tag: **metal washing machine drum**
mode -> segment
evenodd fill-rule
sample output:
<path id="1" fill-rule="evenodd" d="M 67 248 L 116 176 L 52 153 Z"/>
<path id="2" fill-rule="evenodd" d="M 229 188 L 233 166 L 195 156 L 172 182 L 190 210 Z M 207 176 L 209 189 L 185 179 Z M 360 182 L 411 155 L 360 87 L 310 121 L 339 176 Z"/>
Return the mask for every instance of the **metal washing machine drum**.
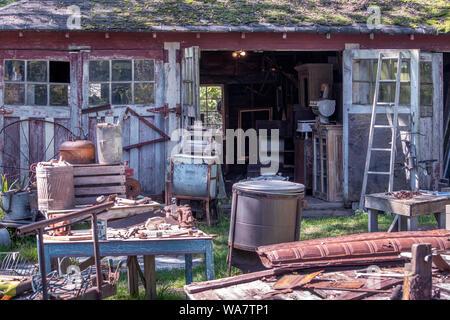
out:
<path id="1" fill-rule="evenodd" d="M 262 181 L 250 181 L 240 182 L 233 185 L 233 193 L 229 240 L 229 244 L 236 248 L 249 251 L 255 251 L 259 246 L 294 241 L 299 240 L 301 217 L 303 205 L 304 191 L 304 185 L 287 181 L 271 180 L 264 180 Z"/>

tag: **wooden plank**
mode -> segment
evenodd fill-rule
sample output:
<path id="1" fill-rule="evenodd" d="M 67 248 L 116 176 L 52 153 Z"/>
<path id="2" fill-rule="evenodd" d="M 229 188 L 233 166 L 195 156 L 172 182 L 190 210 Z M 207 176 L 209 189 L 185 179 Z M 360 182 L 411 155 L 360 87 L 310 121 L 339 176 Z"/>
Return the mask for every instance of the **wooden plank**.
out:
<path id="1" fill-rule="evenodd" d="M 143 256 L 144 264 L 144 276 L 146 284 L 145 288 L 146 294 L 146 299 L 149 300 L 157 300 L 156 283 L 155 258 L 155 255 L 145 255 Z"/>
<path id="2" fill-rule="evenodd" d="M 87 205 L 96 204 L 96 200 L 98 196 L 93 196 L 91 197 L 75 197 L 75 205 Z M 125 198 L 125 193 L 121 194 L 118 195 Z"/>
<path id="3" fill-rule="evenodd" d="M 30 164 L 29 160 L 30 156 L 30 151 L 29 146 L 30 148 L 29 133 L 29 125 L 30 124 L 25 121 L 18 124 L 20 137 L 20 162 L 21 174 L 24 175 L 25 173 L 25 168 L 29 168 Z M 25 120 L 28 118 L 24 117 L 21 117 L 20 120 Z"/>
<path id="4" fill-rule="evenodd" d="M 373 209 L 369 209 L 368 212 L 368 232 L 378 232 L 378 211 Z"/>
<path id="5" fill-rule="evenodd" d="M 125 173 L 125 169 L 123 165 L 119 165 L 115 166 L 84 166 L 82 167 L 74 166 L 74 176 L 89 176 L 89 175 L 93 176 L 104 175 L 119 174 L 123 174 Z"/>
<path id="6" fill-rule="evenodd" d="M 20 173 L 20 133 L 20 129 L 18 125 L 13 124 L 7 128 L 2 133 L 2 139 L 4 143 L 4 149 L 1 150 L 2 152 L 3 163 L 4 167 L 2 168 L 4 173 L 7 174 L 8 180 L 14 180 L 18 177 L 16 175 Z M 14 122 L 19 120 L 19 118 L 13 117 L 4 117 L 4 127 Z"/>
<path id="7" fill-rule="evenodd" d="M 412 260 L 410 264 L 405 265 L 406 273 L 404 280 L 403 291 L 403 300 L 431 300 L 432 294 L 432 259 L 430 258 L 431 254 L 431 244 L 421 243 L 423 244 L 413 244 L 412 249 Z"/>
<path id="8" fill-rule="evenodd" d="M 75 188 L 75 196 L 86 195 L 100 195 L 113 194 L 115 193 L 120 194 L 124 194 L 126 190 L 126 186 L 110 186 L 106 187 L 79 187 Z"/>
<path id="9" fill-rule="evenodd" d="M 124 184 L 126 180 L 126 179 L 125 175 L 116 175 L 112 176 L 98 176 L 78 177 L 74 177 L 74 185 L 77 186 L 87 185 L 110 184 L 116 183 L 120 184 Z"/>
<path id="10" fill-rule="evenodd" d="M 373 295 L 377 293 L 371 292 L 349 292 L 351 293 L 346 293 L 338 296 L 337 295 L 336 300 L 360 300 Z M 383 279 L 385 280 L 380 280 L 377 286 L 377 288 L 373 288 L 373 289 L 382 290 L 387 289 L 394 286 L 402 283 L 404 279 Z M 367 288 L 367 285 L 363 286 Z"/>
<path id="11" fill-rule="evenodd" d="M 155 144 L 154 144 L 141 147 L 139 153 L 139 172 L 141 173 L 139 177 L 139 181 L 143 187 L 143 191 L 150 194 L 156 194 L 156 185 L 158 182 L 155 178 L 155 158 L 161 156 L 156 154 L 155 149 L 156 148 Z M 139 141 L 147 141 L 152 140 L 158 137 L 157 133 L 146 126 L 141 125 L 139 129 Z M 144 118 L 149 120 L 151 118 Z"/>
<path id="12" fill-rule="evenodd" d="M 44 133 L 45 131 L 44 138 L 45 136 L 44 141 L 45 150 L 42 150 L 45 152 L 43 160 L 46 161 L 52 160 L 55 154 L 55 125 L 54 125 L 50 123 L 45 123 L 44 128 Z M 54 122 L 56 120 L 53 118 L 45 118 L 45 120 L 50 122 Z"/>
<path id="13" fill-rule="evenodd" d="M 127 271 L 128 279 L 128 286 L 129 294 L 132 296 L 137 295 L 139 292 L 139 287 L 137 269 L 137 257 L 135 256 L 129 256 L 127 262 L 128 273 Z"/>

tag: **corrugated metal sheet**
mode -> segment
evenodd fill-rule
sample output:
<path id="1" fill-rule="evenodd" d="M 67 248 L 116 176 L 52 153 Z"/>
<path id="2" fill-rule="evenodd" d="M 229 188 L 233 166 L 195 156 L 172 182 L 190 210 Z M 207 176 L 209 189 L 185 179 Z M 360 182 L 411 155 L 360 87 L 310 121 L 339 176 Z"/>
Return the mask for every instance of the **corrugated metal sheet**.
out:
<path id="1" fill-rule="evenodd" d="M 431 243 L 432 247 L 441 250 L 446 250 L 450 249 L 450 231 L 441 229 L 440 230 L 422 231 L 415 231 L 391 233 L 383 232 L 352 235 L 332 238 L 320 239 L 264 246 L 258 248 L 257 252 L 264 266 L 268 268 L 297 266 L 295 267 L 319 267 L 331 265 L 352 265 L 374 263 L 384 261 L 392 261 L 401 260 L 398 256 L 400 252 L 410 251 L 413 244 L 418 243 Z"/>

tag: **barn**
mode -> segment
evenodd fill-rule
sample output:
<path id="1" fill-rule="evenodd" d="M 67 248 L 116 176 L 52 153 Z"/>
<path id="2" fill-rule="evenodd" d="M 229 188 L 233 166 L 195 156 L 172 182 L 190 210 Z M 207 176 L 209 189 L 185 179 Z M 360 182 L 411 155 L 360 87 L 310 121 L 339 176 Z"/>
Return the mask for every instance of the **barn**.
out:
<path id="1" fill-rule="evenodd" d="M 189 127 L 197 120 L 224 133 L 229 129 L 280 129 L 280 172 L 294 181 L 303 183 L 312 194 L 327 201 L 350 203 L 359 200 L 365 164 L 377 65 L 380 53 L 392 58 L 381 66 L 386 77 L 380 90 L 386 102 L 395 100 L 395 71 L 398 55 L 402 58 L 398 116 L 400 122 L 394 182 L 395 189 L 406 188 L 437 189 L 449 175 L 449 118 L 450 30 L 448 1 L 418 0 L 404 2 L 331 0 L 327 1 L 249 0 L 142 1 L 25 0 L 0 2 L 0 31 L 0 171 L 10 176 L 26 174 L 33 163 L 54 158 L 71 131 L 95 142 L 95 124 L 101 122 L 122 122 L 124 156 L 147 195 L 163 195 L 170 166 L 170 153 L 177 142 L 169 138 L 176 129 Z M 260 164 L 250 164 L 248 151 L 233 157 L 236 161 L 222 166 L 227 186 L 242 178 L 259 175 Z M 320 129 L 304 129 L 304 124 L 315 120 L 314 105 L 323 93 L 324 83 L 336 108 Z M 383 191 L 387 189 L 387 177 L 377 176 L 368 181 L 368 191 Z M 377 155 L 373 170 L 381 171 L 389 157 Z M 377 107 L 377 114 L 384 115 L 388 107 Z M 390 136 L 386 133 L 377 143 Z M 133 110 L 124 117 L 126 109 Z"/>

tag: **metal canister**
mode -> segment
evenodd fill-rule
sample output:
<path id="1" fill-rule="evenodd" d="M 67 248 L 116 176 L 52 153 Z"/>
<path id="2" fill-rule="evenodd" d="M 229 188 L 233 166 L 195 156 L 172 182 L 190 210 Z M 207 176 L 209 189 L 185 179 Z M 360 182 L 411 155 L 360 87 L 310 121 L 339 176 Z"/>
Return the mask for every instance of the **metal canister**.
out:
<path id="1" fill-rule="evenodd" d="M 123 159 L 122 134 L 122 128 L 120 124 L 100 123 L 96 125 L 97 142 L 97 146 L 98 160 L 100 164 L 118 164 L 122 163 Z"/>
<path id="2" fill-rule="evenodd" d="M 304 185 L 287 181 L 275 180 L 263 180 L 261 181 L 246 181 L 237 183 L 233 185 L 233 193 L 231 219 L 230 225 L 229 244 L 238 249 L 249 251 L 255 251 L 259 246 L 300 240 L 299 239 L 301 217 L 303 207 Z"/>
<path id="3" fill-rule="evenodd" d="M 73 172 L 73 166 L 66 162 L 50 163 L 39 162 L 36 170 L 38 201 L 38 209 L 46 211 L 53 210 L 73 209 L 75 202 Z"/>

